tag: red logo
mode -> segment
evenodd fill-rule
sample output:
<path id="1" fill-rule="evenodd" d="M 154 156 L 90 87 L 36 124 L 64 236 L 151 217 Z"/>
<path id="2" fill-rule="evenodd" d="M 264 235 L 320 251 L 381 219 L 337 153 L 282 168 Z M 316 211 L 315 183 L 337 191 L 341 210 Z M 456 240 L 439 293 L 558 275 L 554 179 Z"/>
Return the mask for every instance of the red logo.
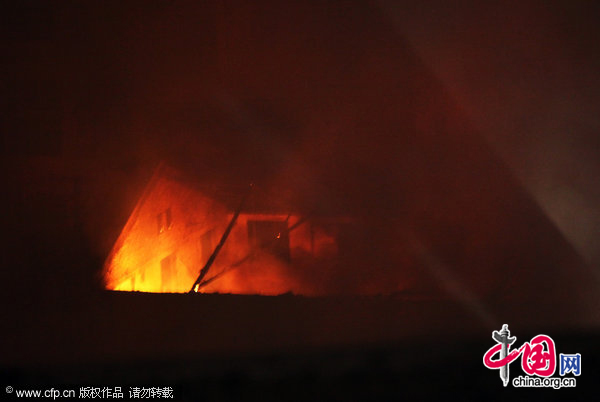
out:
<path id="1" fill-rule="evenodd" d="M 497 343 L 484 354 L 483 361 L 484 365 L 490 369 L 499 369 L 501 378 L 506 386 L 509 380 L 509 365 L 520 356 L 522 368 L 524 372 L 530 375 L 536 375 L 540 377 L 549 377 L 554 374 L 556 367 L 556 357 L 555 344 L 551 337 L 543 334 L 535 336 L 530 342 L 526 342 L 519 348 L 511 351 L 511 344 L 516 341 L 516 337 L 510 337 L 510 332 L 506 323 L 500 331 L 494 331 L 492 337 Z M 500 354 L 499 358 L 493 359 L 497 354 Z"/>

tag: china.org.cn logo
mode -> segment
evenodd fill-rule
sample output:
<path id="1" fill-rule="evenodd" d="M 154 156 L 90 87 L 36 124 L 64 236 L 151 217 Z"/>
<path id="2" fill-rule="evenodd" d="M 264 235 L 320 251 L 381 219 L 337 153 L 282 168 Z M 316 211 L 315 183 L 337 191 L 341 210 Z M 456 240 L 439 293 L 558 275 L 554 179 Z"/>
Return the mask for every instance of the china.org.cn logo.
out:
<path id="1" fill-rule="evenodd" d="M 509 367 L 512 362 L 521 356 L 521 369 L 528 375 L 515 377 L 512 381 L 513 387 L 551 387 L 555 389 L 576 386 L 576 379 L 572 376 L 579 376 L 581 372 L 581 354 L 566 354 L 560 353 L 558 363 L 556 357 L 556 350 L 554 341 L 550 336 L 541 334 L 534 337 L 517 349 L 511 350 L 511 346 L 515 343 L 517 337 L 511 337 L 508 325 L 504 324 L 501 330 L 492 332 L 492 339 L 497 342 L 483 355 L 483 363 L 488 369 L 499 370 L 499 374 L 504 386 L 507 386 L 510 381 Z M 556 370 L 558 364 L 560 377 L 552 377 Z M 493 359 L 498 353 L 499 357 Z"/>

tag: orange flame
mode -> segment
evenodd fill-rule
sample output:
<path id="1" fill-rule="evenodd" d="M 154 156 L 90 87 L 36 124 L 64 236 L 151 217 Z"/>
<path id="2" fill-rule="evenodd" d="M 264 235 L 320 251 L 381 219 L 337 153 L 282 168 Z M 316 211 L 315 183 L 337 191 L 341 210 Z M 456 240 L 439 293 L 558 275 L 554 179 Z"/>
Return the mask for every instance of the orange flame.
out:
<path id="1" fill-rule="evenodd" d="M 219 240 L 232 216 L 231 212 L 217 202 L 176 181 L 156 175 L 130 217 L 106 262 L 104 272 L 106 288 L 111 290 L 157 292 L 188 292 Z M 212 280 L 204 286 L 196 286 L 193 291 L 204 292 L 274 295 L 289 292 L 308 295 L 319 294 L 322 290 L 312 281 L 308 280 L 305 266 L 326 263 L 337 253 L 336 239 L 332 232 L 315 226 L 308 222 L 296 226 L 301 217 L 284 214 L 241 214 L 225 245 L 218 256 L 205 279 Z"/>

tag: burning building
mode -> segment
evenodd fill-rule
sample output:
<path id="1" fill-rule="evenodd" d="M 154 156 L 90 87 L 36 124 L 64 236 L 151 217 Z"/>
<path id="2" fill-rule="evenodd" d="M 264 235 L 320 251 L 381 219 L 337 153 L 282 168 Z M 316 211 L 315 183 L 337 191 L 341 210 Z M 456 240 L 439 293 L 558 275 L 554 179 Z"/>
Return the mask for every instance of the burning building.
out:
<path id="1" fill-rule="evenodd" d="M 161 165 L 156 170 L 118 239 L 105 264 L 106 287 L 113 290 L 159 292 L 188 292 L 193 286 L 195 291 L 227 293 L 280 294 L 288 292 L 313 295 L 324 292 L 313 279 L 332 271 L 340 252 L 340 240 L 344 228 L 352 224 L 350 219 L 338 217 L 306 217 L 291 209 L 286 211 L 266 206 L 249 194 L 252 199 L 236 208 L 232 206 L 236 198 L 241 199 L 243 194 L 221 194 L 213 189 L 203 188 L 174 169 Z M 203 267 L 206 274 L 202 281 L 195 283 Z M 227 231 L 228 224 L 234 225 L 231 233 Z M 221 241 L 224 245 L 221 251 L 216 249 Z M 214 252 L 216 258 L 208 262 Z M 313 280 L 308 280 L 308 271 Z"/>

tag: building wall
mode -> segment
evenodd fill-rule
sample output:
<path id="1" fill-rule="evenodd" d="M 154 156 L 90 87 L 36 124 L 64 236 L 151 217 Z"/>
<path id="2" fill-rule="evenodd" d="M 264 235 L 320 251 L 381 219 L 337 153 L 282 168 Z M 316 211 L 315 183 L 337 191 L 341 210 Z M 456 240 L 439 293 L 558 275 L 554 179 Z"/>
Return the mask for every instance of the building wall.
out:
<path id="1" fill-rule="evenodd" d="M 233 216 L 232 212 L 222 205 L 174 180 L 158 176 L 153 179 L 125 227 L 106 263 L 105 270 L 106 288 L 114 290 L 160 292 L 187 292 L 212 253 Z M 290 292 L 301 294 L 324 294 L 323 277 L 329 273 L 338 253 L 336 225 L 320 225 L 296 215 L 284 214 L 263 214 L 241 213 L 224 246 L 204 279 L 219 277 L 198 291 L 205 292 L 256 294 L 280 294 Z M 255 232 L 257 226 L 263 227 L 259 243 Z M 269 228 L 281 228 L 281 234 L 275 230 L 270 233 Z"/>
<path id="2" fill-rule="evenodd" d="M 227 212 L 224 207 L 192 190 L 188 189 L 174 181 L 163 178 L 155 178 L 148 193 L 144 196 L 131 216 L 106 264 L 106 281 L 108 289 L 160 292 L 188 291 L 207 257 L 206 250 L 213 248 L 217 241 L 210 235 L 218 232 L 227 223 Z M 210 244 L 206 245 L 207 236 Z"/>

